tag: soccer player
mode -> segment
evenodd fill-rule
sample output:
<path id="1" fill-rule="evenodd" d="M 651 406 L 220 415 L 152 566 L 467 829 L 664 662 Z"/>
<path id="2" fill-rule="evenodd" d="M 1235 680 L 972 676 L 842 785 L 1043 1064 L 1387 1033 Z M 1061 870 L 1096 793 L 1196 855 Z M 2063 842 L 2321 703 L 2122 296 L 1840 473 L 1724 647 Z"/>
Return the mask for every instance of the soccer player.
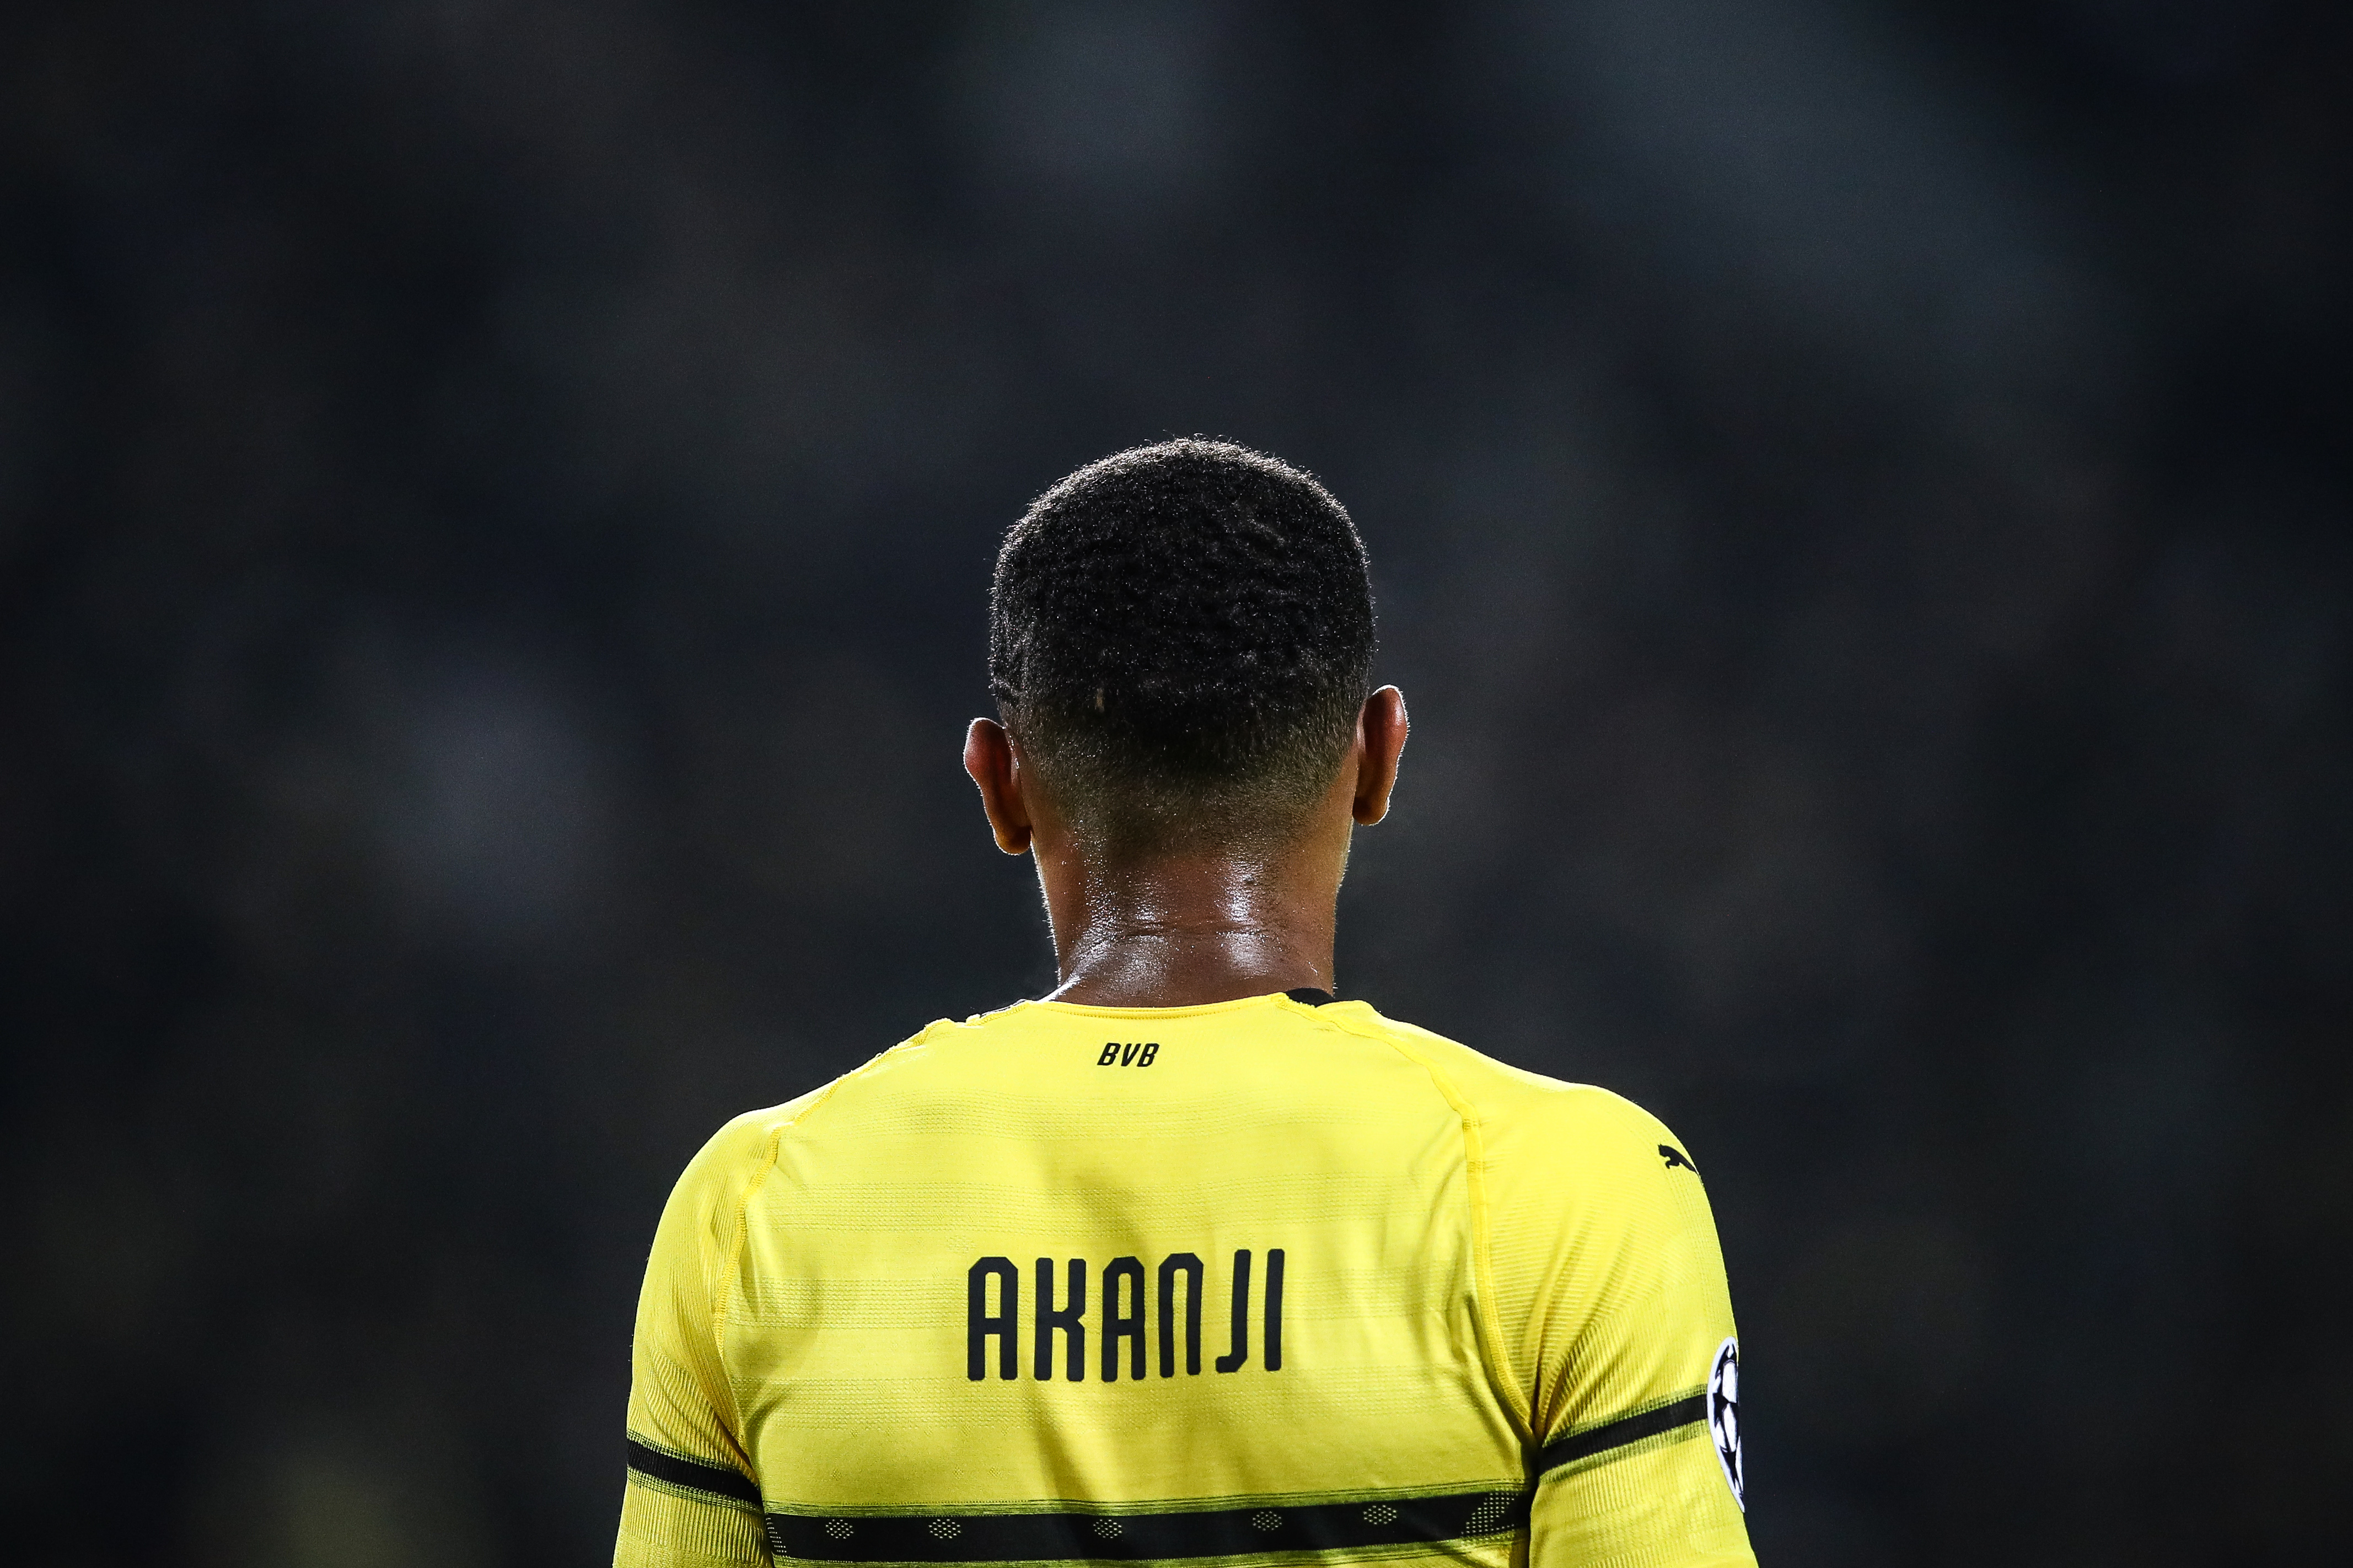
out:
<path id="1" fill-rule="evenodd" d="M 1711 1213 L 1696 1164 L 1667 1128 L 1617 1096 L 1517 1069 L 1335 994 L 1334 912 L 1353 828 L 1383 818 L 1408 729 L 1398 689 L 1369 688 L 1375 634 L 1364 547 L 1343 508 L 1309 476 L 1239 446 L 1183 439 L 1104 458 L 1050 489 L 1008 534 L 996 569 L 989 665 L 999 719 L 973 721 L 964 754 L 999 847 L 1035 858 L 1062 982 L 1049 998 L 929 1027 L 827 1087 L 728 1123 L 688 1166 L 659 1224 L 638 1317 L 619 1563 L 626 1568 L 771 1563 L 1384 1562 L 1645 1567 L 1752 1563 L 1742 1516 L 1736 1342 Z"/>

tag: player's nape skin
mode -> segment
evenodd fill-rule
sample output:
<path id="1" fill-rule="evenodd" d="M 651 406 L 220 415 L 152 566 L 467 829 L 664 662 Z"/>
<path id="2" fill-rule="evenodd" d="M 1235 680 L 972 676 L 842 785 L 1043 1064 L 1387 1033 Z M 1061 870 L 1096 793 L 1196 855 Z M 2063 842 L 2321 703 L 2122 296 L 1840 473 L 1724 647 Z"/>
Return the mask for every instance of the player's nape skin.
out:
<path id="1" fill-rule="evenodd" d="M 1364 700 L 1343 764 L 1287 838 L 1271 844 L 1215 844 L 1125 856 L 1103 853 L 1075 834 L 1036 769 L 1024 766 L 1020 748 L 997 720 L 975 719 L 965 740 L 964 764 L 978 787 L 996 842 L 1005 853 L 1035 857 L 1061 980 L 1053 1000 L 1125 1007 L 1184 1006 L 1304 987 L 1335 993 L 1335 909 L 1354 826 L 1377 824 L 1386 815 L 1409 728 L 1403 697 L 1394 686 L 1384 686 Z"/>
<path id="2" fill-rule="evenodd" d="M 1385 816 L 1408 726 L 1396 689 L 1371 689 L 1372 608 L 1362 544 L 1339 504 L 1310 478 L 1259 453 L 1197 439 L 1114 455 L 1050 489 L 1007 538 L 993 597 L 990 669 L 1000 716 L 970 725 L 964 755 L 1000 848 L 1036 856 L 1061 979 L 1051 996 L 927 1028 L 828 1086 L 728 1123 L 691 1163 L 662 1214 L 638 1306 L 618 1568 L 755 1568 L 755 1564 L 1163 1563 L 1198 1568 L 1753 1568 L 1742 1515 L 1737 1342 L 1709 1204 L 1694 1159 L 1658 1121 L 1606 1090 L 1542 1078 L 1334 995 L 1334 911 L 1354 829 Z"/>

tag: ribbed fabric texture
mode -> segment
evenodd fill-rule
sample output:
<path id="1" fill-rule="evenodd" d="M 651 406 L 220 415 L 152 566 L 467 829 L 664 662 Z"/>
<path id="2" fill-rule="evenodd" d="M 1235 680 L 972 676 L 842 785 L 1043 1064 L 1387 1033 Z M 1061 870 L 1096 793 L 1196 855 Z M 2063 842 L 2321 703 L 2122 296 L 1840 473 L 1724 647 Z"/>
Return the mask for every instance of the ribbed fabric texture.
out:
<path id="1" fill-rule="evenodd" d="M 620 1564 L 659 1564 L 666 1568 L 738 1568 L 749 1564 L 767 1565 L 771 1560 L 760 1517 L 748 1507 L 699 1498 L 650 1482 L 632 1472 L 625 1492 L 615 1562 Z"/>

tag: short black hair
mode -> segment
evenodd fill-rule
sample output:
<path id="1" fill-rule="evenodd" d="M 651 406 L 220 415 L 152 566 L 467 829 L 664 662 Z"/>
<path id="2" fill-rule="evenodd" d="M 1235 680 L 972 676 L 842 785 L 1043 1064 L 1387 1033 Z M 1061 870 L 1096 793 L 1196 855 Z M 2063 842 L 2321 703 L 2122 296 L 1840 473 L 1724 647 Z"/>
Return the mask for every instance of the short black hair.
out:
<path id="1" fill-rule="evenodd" d="M 1273 458 L 1229 442 L 1195 437 L 1125 450 L 1084 466 L 1042 494 L 1006 535 L 993 584 L 989 667 L 992 692 L 1024 755 L 1082 837 L 1114 852 L 1166 849 L 1204 842 L 1265 842 L 1288 835 L 1336 775 L 1369 686 L 1376 636 L 1366 551 L 1347 511 L 1314 478 Z"/>

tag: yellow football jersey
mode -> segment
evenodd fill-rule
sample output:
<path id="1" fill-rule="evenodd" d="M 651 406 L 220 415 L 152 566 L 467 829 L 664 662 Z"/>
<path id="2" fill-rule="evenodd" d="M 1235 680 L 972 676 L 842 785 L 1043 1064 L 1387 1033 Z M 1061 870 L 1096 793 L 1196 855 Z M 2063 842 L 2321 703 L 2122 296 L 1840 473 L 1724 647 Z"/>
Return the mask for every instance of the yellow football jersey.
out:
<path id="1" fill-rule="evenodd" d="M 1037 1002 L 926 1030 L 813 1094 L 729 1122 L 688 1166 L 658 1227 L 637 1322 L 627 1488 L 616 1560 L 624 1568 L 754 1563 L 1447 1561 L 1495 1568 L 1752 1563 L 1741 1510 L 1735 1331 L 1710 1210 L 1694 1164 L 1662 1125 L 1620 1097 L 1519 1070 L 1355 1003 L 1305 992 L 1178 1009 L 1118 1009 Z"/>

